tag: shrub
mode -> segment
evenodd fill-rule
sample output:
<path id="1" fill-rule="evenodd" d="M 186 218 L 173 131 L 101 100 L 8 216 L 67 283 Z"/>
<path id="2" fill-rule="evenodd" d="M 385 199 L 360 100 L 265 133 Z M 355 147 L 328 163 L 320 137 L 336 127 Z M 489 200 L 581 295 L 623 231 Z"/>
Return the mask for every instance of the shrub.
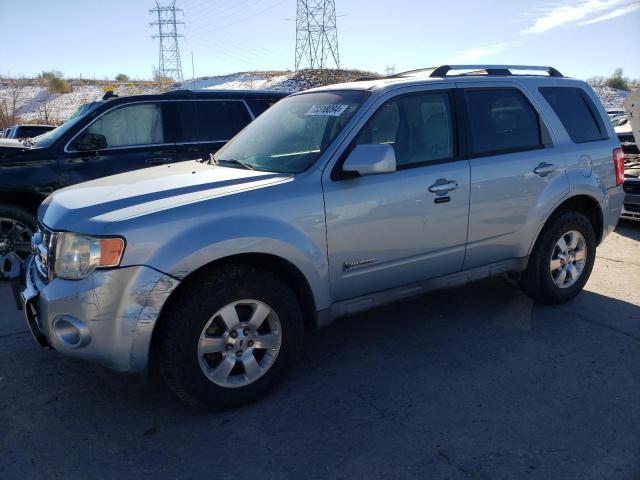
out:
<path id="1" fill-rule="evenodd" d="M 103 92 L 113 91 L 115 93 L 117 88 L 115 85 L 109 82 L 108 82 L 104 84 L 102 88 Z"/>
<path id="2" fill-rule="evenodd" d="M 129 77 L 125 74 L 121 73 L 117 75 L 116 74 L 115 80 L 118 82 L 127 82 L 129 81 Z"/>
<path id="3" fill-rule="evenodd" d="M 52 77 L 47 82 L 48 90 L 53 93 L 58 93 L 62 94 L 71 93 L 72 88 L 68 81 L 62 78 Z"/>

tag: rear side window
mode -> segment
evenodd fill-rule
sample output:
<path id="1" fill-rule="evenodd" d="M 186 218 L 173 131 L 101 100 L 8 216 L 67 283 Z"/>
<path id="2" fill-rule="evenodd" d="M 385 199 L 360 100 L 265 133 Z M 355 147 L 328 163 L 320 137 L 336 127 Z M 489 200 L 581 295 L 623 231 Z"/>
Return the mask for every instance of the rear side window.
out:
<path id="1" fill-rule="evenodd" d="M 198 130 L 197 117 L 196 102 L 190 101 L 176 101 L 171 103 L 170 108 L 172 108 L 171 113 L 175 121 L 175 141 L 179 143 L 194 143 L 198 141 L 197 134 Z"/>
<path id="2" fill-rule="evenodd" d="M 567 87 L 542 87 L 538 89 L 550 105 L 560 120 L 571 139 L 574 143 L 582 143 L 602 140 L 608 138 L 604 124 L 593 103 L 586 93 L 581 88 Z"/>
<path id="3" fill-rule="evenodd" d="M 514 152 L 542 147 L 539 117 L 522 93 L 514 89 L 491 89 L 468 90 L 466 94 L 471 128 L 471 149 L 473 154 L 480 155 L 485 154 Z"/>
<path id="4" fill-rule="evenodd" d="M 261 114 L 273 105 L 279 100 L 275 98 L 273 99 L 248 99 L 246 100 L 255 117 L 259 116 Z"/>
<path id="5" fill-rule="evenodd" d="M 198 128 L 198 136 L 200 141 L 227 141 L 246 126 L 252 120 L 243 102 L 231 100 L 229 101 L 204 101 L 198 102 L 197 108 Z"/>

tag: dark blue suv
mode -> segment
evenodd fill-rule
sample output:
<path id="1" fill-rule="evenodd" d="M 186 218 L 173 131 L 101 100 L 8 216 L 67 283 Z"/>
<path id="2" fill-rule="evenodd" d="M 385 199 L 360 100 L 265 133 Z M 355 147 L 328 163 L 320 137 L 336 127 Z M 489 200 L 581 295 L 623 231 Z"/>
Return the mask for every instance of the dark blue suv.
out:
<path id="1" fill-rule="evenodd" d="M 215 152 L 256 117 L 287 94 L 276 92 L 238 91 L 174 91 L 163 94 L 120 97 L 107 94 L 103 99 L 80 107 L 73 117 L 56 129 L 34 138 L 22 141 L 5 139 L 0 140 L 0 278 L 17 274 L 21 262 L 30 251 L 30 238 L 36 227 L 35 213 L 40 203 L 55 190 L 78 183 L 106 176 L 166 163 L 204 158 Z"/>

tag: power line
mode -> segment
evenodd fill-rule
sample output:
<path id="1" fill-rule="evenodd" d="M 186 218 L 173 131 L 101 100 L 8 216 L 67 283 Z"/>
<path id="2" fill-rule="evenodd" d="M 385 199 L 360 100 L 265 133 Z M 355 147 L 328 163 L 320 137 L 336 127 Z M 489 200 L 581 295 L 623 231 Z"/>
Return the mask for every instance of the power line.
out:
<path id="1" fill-rule="evenodd" d="M 296 17 L 296 36 L 295 69 L 299 70 L 302 64 L 306 63 L 308 68 L 325 69 L 330 55 L 338 69 L 340 67 L 335 7 L 335 0 L 297 0 Z"/>
<path id="2" fill-rule="evenodd" d="M 157 7 L 148 11 L 152 14 L 157 14 L 157 20 L 149 24 L 158 27 L 158 33 L 151 37 L 159 39 L 159 65 L 158 72 L 162 77 L 171 78 L 176 81 L 183 81 L 183 76 L 179 49 L 178 38 L 183 36 L 178 33 L 178 25 L 185 23 L 176 19 L 176 12 L 182 11 L 182 9 L 176 8 L 174 0 L 167 6 L 161 6 L 158 0 L 155 1 Z"/>

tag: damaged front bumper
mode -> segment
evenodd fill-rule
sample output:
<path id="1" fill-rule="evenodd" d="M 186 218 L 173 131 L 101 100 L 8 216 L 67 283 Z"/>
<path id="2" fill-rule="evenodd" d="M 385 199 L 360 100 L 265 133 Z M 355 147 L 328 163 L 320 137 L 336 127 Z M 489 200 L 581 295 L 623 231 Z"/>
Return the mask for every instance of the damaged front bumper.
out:
<path id="1" fill-rule="evenodd" d="M 178 284 L 178 280 L 149 267 L 135 266 L 95 271 L 87 278 L 77 281 L 55 279 L 47 283 L 37 271 L 33 257 L 29 257 L 23 265 L 21 299 L 29 327 L 36 341 L 45 348 L 52 348 L 65 354 L 95 361 L 118 371 L 139 372 L 147 367 L 153 330 L 165 302 Z"/>

